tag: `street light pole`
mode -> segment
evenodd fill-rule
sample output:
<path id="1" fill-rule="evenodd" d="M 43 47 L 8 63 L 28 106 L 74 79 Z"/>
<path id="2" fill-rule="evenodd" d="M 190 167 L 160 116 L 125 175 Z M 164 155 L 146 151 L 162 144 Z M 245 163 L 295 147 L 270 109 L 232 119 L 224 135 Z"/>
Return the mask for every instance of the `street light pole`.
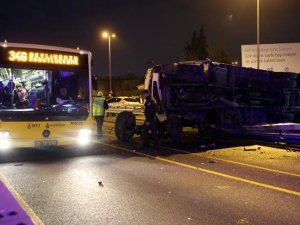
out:
<path id="1" fill-rule="evenodd" d="M 260 3 L 259 0 L 257 0 L 257 69 L 260 69 L 260 51 L 259 47 L 260 43 L 260 20 L 259 22 L 260 18 L 259 11 L 260 7 Z"/>
<path id="2" fill-rule="evenodd" d="M 111 97 L 113 93 L 112 88 L 112 84 L 111 69 L 111 37 L 109 34 L 108 38 L 109 48 L 109 75 L 110 89 L 109 94 Z"/>
<path id="3" fill-rule="evenodd" d="M 109 81 L 110 87 L 109 96 L 112 96 L 113 93 L 112 88 L 112 73 L 111 60 L 112 62 L 111 57 L 111 38 L 115 38 L 116 36 L 115 34 L 111 34 L 108 32 L 103 32 L 102 35 L 103 37 L 108 39 L 108 46 L 109 62 Z"/>

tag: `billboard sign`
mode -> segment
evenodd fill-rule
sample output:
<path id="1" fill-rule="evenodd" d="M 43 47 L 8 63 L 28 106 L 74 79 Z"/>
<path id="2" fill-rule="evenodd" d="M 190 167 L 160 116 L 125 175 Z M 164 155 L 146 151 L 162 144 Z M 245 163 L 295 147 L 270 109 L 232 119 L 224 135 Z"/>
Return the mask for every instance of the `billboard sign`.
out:
<path id="1" fill-rule="evenodd" d="M 300 73 L 300 43 L 282 43 L 278 44 L 259 44 L 260 56 L 260 69 L 269 70 L 279 72 L 291 72 Z M 242 66 L 245 67 L 257 68 L 257 45 L 241 45 L 242 61 Z"/>

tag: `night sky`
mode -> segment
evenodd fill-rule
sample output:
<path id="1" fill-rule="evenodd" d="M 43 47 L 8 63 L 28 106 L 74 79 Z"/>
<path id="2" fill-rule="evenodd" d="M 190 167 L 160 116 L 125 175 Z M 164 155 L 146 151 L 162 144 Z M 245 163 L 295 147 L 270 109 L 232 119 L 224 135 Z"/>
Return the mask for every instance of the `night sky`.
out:
<path id="1" fill-rule="evenodd" d="M 192 32 L 199 29 L 203 25 L 209 46 L 214 45 L 222 46 L 238 59 L 240 59 L 240 44 L 256 44 L 256 0 L 75 0 L 71 1 L 65 0 L 11 0 L 1 1 L 0 16 L 0 41 L 27 43 L 55 45 L 74 48 L 79 47 L 92 52 L 94 59 L 93 73 L 102 76 L 108 76 L 108 41 L 101 38 L 100 31 L 106 29 L 117 33 L 117 38 L 112 41 L 112 76 L 119 76 L 131 72 L 141 77 L 145 74 L 147 60 L 152 59 L 157 64 L 179 61 L 183 59 L 183 47 L 186 41 L 190 39 Z M 261 44 L 277 43 L 300 42 L 300 0 L 260 0 Z"/>

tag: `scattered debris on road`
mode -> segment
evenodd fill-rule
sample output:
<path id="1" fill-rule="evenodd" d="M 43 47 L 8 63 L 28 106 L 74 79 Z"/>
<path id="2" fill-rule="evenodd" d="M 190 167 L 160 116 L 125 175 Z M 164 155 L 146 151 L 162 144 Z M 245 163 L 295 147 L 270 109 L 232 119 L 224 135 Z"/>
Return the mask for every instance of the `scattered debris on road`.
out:
<path id="1" fill-rule="evenodd" d="M 254 225 L 250 222 L 249 222 L 247 218 L 242 218 L 244 219 L 240 219 L 236 221 L 236 224 L 239 225 Z"/>
<path id="2" fill-rule="evenodd" d="M 244 146 L 244 151 L 256 151 L 258 149 L 256 148 L 246 148 L 246 146 Z"/>

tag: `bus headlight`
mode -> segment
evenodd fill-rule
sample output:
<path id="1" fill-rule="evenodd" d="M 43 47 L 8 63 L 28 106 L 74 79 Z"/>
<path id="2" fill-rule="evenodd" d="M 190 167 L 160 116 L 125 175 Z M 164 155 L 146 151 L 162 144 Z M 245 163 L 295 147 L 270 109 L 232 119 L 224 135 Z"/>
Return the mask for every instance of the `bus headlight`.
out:
<path id="1" fill-rule="evenodd" d="M 10 136 L 9 132 L 5 131 L 1 131 L 3 132 L 0 132 L 0 139 L 8 139 Z"/>
<path id="2" fill-rule="evenodd" d="M 0 149 L 3 150 L 8 149 L 10 146 L 10 133 L 6 131 L 1 131 L 0 134 Z"/>
<path id="3" fill-rule="evenodd" d="M 85 145 L 89 143 L 91 139 L 91 137 L 92 131 L 89 129 L 80 129 L 78 133 L 78 141 L 80 145 Z"/>

